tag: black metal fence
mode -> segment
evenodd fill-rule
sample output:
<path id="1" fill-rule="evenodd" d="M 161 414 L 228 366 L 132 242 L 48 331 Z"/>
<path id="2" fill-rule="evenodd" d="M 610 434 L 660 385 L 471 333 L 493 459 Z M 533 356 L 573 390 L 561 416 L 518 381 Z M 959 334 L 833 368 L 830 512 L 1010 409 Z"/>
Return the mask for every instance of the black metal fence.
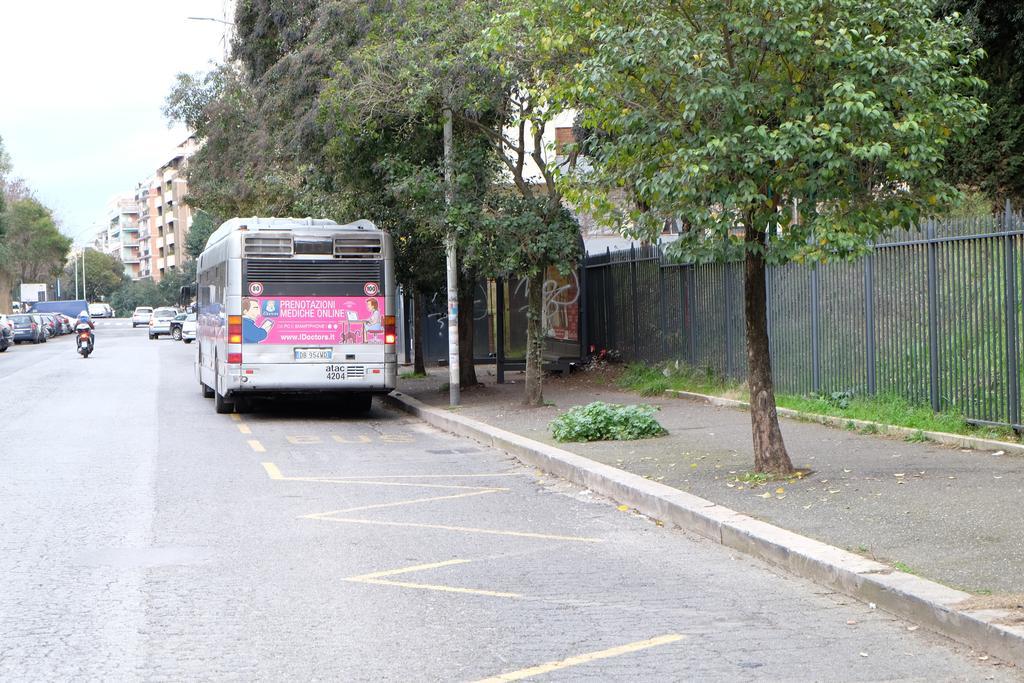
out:
<path id="1" fill-rule="evenodd" d="M 956 412 L 973 421 L 1021 427 L 1024 272 L 1024 218 L 1009 207 L 1000 216 L 925 222 L 920 231 L 898 230 L 877 243 L 872 254 L 860 260 L 812 267 L 791 264 L 769 269 L 767 277 L 770 336 L 777 391 L 795 394 L 847 391 L 900 396 L 939 410 Z M 667 261 L 658 246 L 588 256 L 586 264 L 588 340 L 598 348 L 617 349 L 626 360 L 648 362 L 678 360 L 739 380 L 746 374 L 742 264 L 679 265 Z"/>

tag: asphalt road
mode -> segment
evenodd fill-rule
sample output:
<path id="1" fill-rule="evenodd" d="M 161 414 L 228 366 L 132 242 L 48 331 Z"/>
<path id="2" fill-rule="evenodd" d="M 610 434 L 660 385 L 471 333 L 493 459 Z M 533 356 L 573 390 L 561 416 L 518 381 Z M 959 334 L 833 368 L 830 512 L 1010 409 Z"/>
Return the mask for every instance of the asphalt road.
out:
<path id="1" fill-rule="evenodd" d="M 0 354 L 0 608 L 0 680 L 206 680 L 477 680 L 506 674 L 502 680 L 829 680 L 1020 680 L 1020 672 L 880 612 L 678 530 L 664 528 L 568 484 L 523 467 L 505 454 L 444 433 L 376 404 L 369 418 L 347 417 L 316 403 L 267 404 L 244 416 L 219 416 L 201 395 L 191 367 L 194 347 L 164 339 L 149 342 L 145 331 L 107 320 L 98 326 L 96 355 L 81 360 L 68 337 Z"/>

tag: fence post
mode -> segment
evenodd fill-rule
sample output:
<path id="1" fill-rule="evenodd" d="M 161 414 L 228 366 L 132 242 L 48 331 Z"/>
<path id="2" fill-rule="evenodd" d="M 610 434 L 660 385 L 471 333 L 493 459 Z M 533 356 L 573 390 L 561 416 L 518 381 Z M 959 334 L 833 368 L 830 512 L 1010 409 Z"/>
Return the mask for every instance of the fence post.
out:
<path id="1" fill-rule="evenodd" d="M 1020 424 L 1020 390 L 1018 378 L 1018 350 L 1017 289 L 1015 244 L 1016 238 L 1009 234 L 1003 236 L 1004 269 L 1006 345 L 1007 363 L 1008 421 L 1012 427 Z M 1005 233 L 1010 233 L 1013 225 L 1012 206 L 1007 198 L 1004 211 L 1003 229 Z"/>
<path id="2" fill-rule="evenodd" d="M 630 279 L 631 293 L 630 306 L 632 313 L 632 336 L 634 361 L 640 360 L 639 345 L 639 314 L 637 278 L 637 271 L 638 267 L 637 256 L 635 245 L 631 244 L 630 253 Z"/>
<path id="3" fill-rule="evenodd" d="M 875 314 L 874 305 L 874 250 L 865 257 L 864 284 L 865 318 L 866 359 L 867 381 L 867 390 L 869 395 L 875 395 L 877 391 L 876 368 Z"/>
<path id="4" fill-rule="evenodd" d="M 659 278 L 660 323 L 661 349 L 661 361 L 667 360 L 668 355 L 668 345 L 666 301 L 665 275 L 664 273 L 663 254 L 660 245 L 658 247 L 658 258 L 657 263 Z"/>
<path id="5" fill-rule="evenodd" d="M 937 281 L 937 244 L 935 240 L 935 226 L 934 219 L 927 219 L 927 284 L 928 306 L 929 356 L 930 388 L 930 402 L 933 411 L 938 412 L 941 406 L 939 380 L 938 320 Z"/>
<path id="6" fill-rule="evenodd" d="M 732 377 L 732 348 L 733 344 L 731 330 L 732 294 L 731 277 L 732 263 L 726 263 L 722 269 L 723 277 L 724 281 L 723 286 L 723 297 L 725 337 L 725 375 L 728 379 Z"/>
<path id="7" fill-rule="evenodd" d="M 688 279 L 687 293 L 689 317 L 690 357 L 690 366 L 696 368 L 699 356 L 697 346 L 698 337 L 696 327 L 696 270 L 694 264 L 687 265 Z"/>
<path id="8" fill-rule="evenodd" d="M 504 342 L 505 336 L 505 281 L 501 278 L 497 278 L 495 282 L 496 302 L 496 380 L 497 384 L 504 384 L 505 362 L 505 346 Z"/>
<path id="9" fill-rule="evenodd" d="M 811 336 L 812 376 L 812 388 L 815 393 L 820 393 L 821 389 L 820 326 L 819 295 L 819 265 L 814 265 L 810 272 L 810 302 Z"/>
<path id="10" fill-rule="evenodd" d="M 608 282 L 612 275 L 610 248 L 606 248 L 606 260 L 602 275 L 602 291 L 605 308 L 605 335 L 604 342 L 609 350 L 618 350 L 616 332 L 616 327 L 613 322 L 614 310 L 614 303 L 609 292 Z"/>

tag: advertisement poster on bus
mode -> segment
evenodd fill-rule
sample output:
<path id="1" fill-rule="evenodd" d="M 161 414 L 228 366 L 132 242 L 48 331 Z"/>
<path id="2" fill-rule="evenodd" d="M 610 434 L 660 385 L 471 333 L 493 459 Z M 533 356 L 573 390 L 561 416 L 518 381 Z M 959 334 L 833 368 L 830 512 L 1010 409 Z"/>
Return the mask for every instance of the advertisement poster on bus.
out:
<path id="1" fill-rule="evenodd" d="M 329 345 L 352 344 L 384 344 L 383 308 L 384 297 L 290 297 L 284 296 L 268 297 L 250 296 L 242 300 L 242 328 L 243 344 L 312 344 Z"/>

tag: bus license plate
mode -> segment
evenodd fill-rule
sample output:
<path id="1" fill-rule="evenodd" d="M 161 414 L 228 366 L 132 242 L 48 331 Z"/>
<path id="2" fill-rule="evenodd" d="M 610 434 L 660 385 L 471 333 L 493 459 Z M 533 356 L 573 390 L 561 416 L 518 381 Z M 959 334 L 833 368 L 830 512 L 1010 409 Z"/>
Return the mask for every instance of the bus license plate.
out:
<path id="1" fill-rule="evenodd" d="M 297 361 L 331 361 L 333 357 L 333 349 L 327 348 L 294 348 L 294 359 Z"/>

